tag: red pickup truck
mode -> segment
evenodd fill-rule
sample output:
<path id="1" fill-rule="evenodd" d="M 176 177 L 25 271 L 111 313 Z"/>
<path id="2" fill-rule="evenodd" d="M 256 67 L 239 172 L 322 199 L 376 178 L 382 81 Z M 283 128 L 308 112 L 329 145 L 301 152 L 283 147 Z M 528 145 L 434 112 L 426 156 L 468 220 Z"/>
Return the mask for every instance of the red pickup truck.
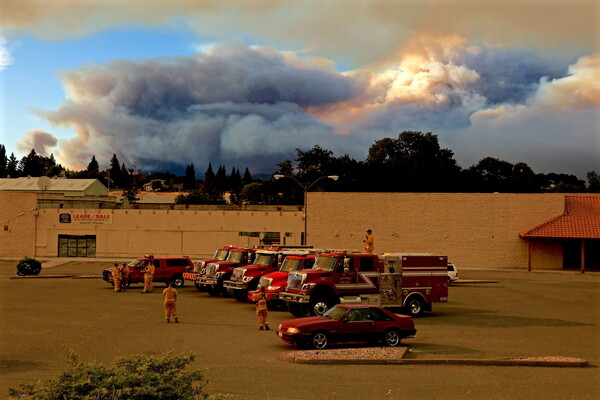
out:
<path id="1" fill-rule="evenodd" d="M 188 267 L 193 268 L 193 261 L 188 257 L 163 257 L 155 258 L 152 256 L 148 255 L 141 258 L 135 259 L 127 265 L 129 272 L 129 277 L 128 286 L 131 284 L 144 282 L 144 269 L 147 263 L 153 263 L 155 267 L 154 282 L 161 282 L 170 283 L 175 287 L 182 287 L 185 281 L 182 275 Z M 103 271 L 103 279 L 111 285 L 113 284 L 112 269 L 108 268 Z"/>

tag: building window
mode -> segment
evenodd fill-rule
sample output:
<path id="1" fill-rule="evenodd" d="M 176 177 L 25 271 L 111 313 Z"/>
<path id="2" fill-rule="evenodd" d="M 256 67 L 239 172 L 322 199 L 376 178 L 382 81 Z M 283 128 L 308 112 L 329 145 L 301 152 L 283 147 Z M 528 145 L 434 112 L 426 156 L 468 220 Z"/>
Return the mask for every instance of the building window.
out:
<path id="1" fill-rule="evenodd" d="M 96 256 L 96 235 L 59 235 L 58 246 L 58 257 L 85 257 L 92 258 Z"/>

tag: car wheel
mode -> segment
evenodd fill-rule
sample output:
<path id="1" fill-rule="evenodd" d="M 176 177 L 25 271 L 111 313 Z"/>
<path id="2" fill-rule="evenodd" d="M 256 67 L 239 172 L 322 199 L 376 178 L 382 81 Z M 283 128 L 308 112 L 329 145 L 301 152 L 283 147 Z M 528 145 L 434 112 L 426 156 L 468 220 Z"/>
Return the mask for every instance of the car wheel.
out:
<path id="1" fill-rule="evenodd" d="M 326 333 L 321 331 L 319 332 L 313 333 L 311 336 L 311 345 L 316 349 L 324 349 L 327 347 L 328 343 L 328 337 Z"/>
<path id="2" fill-rule="evenodd" d="M 179 275 L 176 275 L 171 281 L 172 286 L 176 288 L 180 288 L 184 286 L 185 281 L 183 277 Z M 168 281 L 167 284 L 168 286 Z"/>
<path id="3" fill-rule="evenodd" d="M 290 302 L 289 304 L 288 302 L 288 308 L 291 314 L 296 317 L 305 317 L 308 311 L 307 306 L 303 304 L 295 303 Z"/>
<path id="4" fill-rule="evenodd" d="M 422 300 L 418 297 L 412 297 L 408 302 L 406 306 L 406 308 L 410 316 L 416 317 L 422 315 L 424 308 L 424 304 Z"/>
<path id="5" fill-rule="evenodd" d="M 390 329 L 384 332 L 384 342 L 387 346 L 394 347 L 399 345 L 401 341 L 401 338 L 399 332 L 395 329 Z"/>

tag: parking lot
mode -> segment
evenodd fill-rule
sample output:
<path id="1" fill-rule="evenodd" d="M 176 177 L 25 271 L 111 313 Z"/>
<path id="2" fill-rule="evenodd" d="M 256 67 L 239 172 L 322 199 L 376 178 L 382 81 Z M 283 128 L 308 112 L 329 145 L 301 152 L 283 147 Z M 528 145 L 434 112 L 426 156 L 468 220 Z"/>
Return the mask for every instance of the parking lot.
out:
<path id="1" fill-rule="evenodd" d="M 253 304 L 240 303 L 230 298 L 212 297 L 188 285 L 180 289 L 178 307 L 182 324 L 166 324 L 163 315 L 161 292 L 165 285 L 157 283 L 154 293 L 142 295 L 139 284 L 124 293 L 115 293 L 102 279 L 81 277 L 100 274 L 111 262 L 73 261 L 42 271 L 39 278 L 14 279 L 16 262 L 0 261 L 0 285 L 2 329 L 0 333 L 0 399 L 8 398 L 8 388 L 24 383 L 55 376 L 66 368 L 65 346 L 73 348 L 84 361 L 112 362 L 115 358 L 138 354 L 160 354 L 170 350 L 197 353 L 193 368 L 202 368 L 208 381 L 206 392 L 228 394 L 230 399 L 516 399 L 597 399 L 600 394 L 600 274 L 557 271 L 529 273 L 515 270 L 461 270 L 461 278 L 491 280 L 498 282 L 452 285 L 448 304 L 434 304 L 433 313 L 415 320 L 417 336 L 402 342 L 409 348 L 408 357 L 434 359 L 470 358 L 474 359 L 553 356 L 585 358 L 591 365 L 585 368 L 511 367 L 431 365 L 314 365 L 287 363 L 278 359 L 281 353 L 295 349 L 278 339 L 273 331 L 258 331 Z M 292 317 L 289 313 L 271 311 L 268 316 L 272 327 Z M 42 278 L 51 275 L 76 275 L 80 278 Z"/>

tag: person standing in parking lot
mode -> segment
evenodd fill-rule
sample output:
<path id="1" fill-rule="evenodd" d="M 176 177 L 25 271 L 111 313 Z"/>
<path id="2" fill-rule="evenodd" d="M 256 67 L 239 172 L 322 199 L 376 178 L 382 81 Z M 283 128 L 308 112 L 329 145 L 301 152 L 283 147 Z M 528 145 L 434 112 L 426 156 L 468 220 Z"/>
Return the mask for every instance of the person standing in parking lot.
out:
<path id="1" fill-rule="evenodd" d="M 143 293 L 148 293 L 153 291 L 153 278 L 155 271 L 155 267 L 152 259 L 146 261 L 146 264 L 144 270 L 143 269 L 144 275 L 144 288 L 142 292 Z"/>
<path id="2" fill-rule="evenodd" d="M 111 270 L 113 278 L 114 293 L 115 292 L 121 292 L 122 273 L 117 262 L 116 262 Z"/>
<path id="3" fill-rule="evenodd" d="M 259 330 L 270 330 L 269 325 L 267 318 L 268 311 L 267 310 L 267 303 L 264 286 L 259 285 L 254 295 L 254 299 L 256 300 L 256 312 L 258 320 L 259 326 Z"/>
<path id="4" fill-rule="evenodd" d="M 122 276 L 121 281 L 121 291 L 126 291 L 129 281 L 129 268 L 126 263 L 123 263 L 120 268 Z"/>
<path id="5" fill-rule="evenodd" d="M 372 233 L 373 232 L 369 229 L 366 233 L 365 239 L 363 241 L 365 244 L 365 252 L 371 254 L 373 253 L 374 249 L 374 239 Z"/>
<path id="6" fill-rule="evenodd" d="M 179 323 L 177 309 L 176 305 L 177 299 L 177 289 L 173 288 L 171 283 L 169 283 L 168 287 L 163 290 L 164 304 L 165 316 L 167 323 L 170 323 L 170 318 L 172 314 L 176 323 Z"/>

